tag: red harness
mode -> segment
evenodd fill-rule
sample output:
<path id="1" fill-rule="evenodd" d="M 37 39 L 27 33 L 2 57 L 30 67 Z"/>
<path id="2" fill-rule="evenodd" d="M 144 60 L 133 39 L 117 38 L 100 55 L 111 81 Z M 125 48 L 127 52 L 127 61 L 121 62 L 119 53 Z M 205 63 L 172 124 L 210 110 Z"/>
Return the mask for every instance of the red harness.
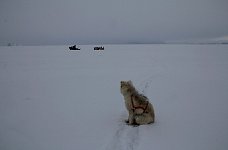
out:
<path id="1" fill-rule="evenodd" d="M 137 109 L 142 109 L 144 114 L 146 110 L 148 106 L 149 101 L 148 103 L 148 100 L 145 108 L 141 106 L 136 106 L 138 107 L 134 106 L 133 98 L 133 94 L 132 93 L 131 98 L 132 108 L 133 112 Z"/>

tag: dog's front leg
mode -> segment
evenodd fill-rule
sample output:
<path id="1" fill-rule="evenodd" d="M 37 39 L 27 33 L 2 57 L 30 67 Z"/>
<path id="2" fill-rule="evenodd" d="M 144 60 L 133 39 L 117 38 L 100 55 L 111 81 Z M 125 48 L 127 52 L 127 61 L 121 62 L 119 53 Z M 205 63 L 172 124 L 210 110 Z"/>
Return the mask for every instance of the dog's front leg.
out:
<path id="1" fill-rule="evenodd" d="M 134 124 L 135 120 L 135 118 L 133 110 L 129 110 L 129 113 L 128 120 L 125 122 L 131 125 Z"/>

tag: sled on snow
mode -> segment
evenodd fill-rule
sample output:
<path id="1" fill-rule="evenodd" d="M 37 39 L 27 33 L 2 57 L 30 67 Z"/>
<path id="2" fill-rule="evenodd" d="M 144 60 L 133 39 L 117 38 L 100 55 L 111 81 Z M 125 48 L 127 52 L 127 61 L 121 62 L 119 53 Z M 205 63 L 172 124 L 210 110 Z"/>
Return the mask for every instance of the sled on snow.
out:
<path id="1" fill-rule="evenodd" d="M 101 47 L 94 47 L 94 50 L 104 50 L 104 47 L 100 46 Z"/>

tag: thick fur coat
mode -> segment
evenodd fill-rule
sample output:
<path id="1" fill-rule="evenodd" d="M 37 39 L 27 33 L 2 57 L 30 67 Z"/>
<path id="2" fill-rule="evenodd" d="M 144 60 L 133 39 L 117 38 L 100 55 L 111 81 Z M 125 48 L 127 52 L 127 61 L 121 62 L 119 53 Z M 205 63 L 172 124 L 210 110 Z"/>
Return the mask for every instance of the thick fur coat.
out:
<path id="1" fill-rule="evenodd" d="M 154 109 L 152 104 L 149 101 L 147 97 L 141 94 L 136 90 L 131 81 L 121 81 L 120 84 L 120 90 L 122 94 L 124 97 L 126 109 L 127 109 L 129 114 L 128 118 L 129 119 L 125 121 L 130 125 L 138 125 L 154 123 L 155 119 Z"/>

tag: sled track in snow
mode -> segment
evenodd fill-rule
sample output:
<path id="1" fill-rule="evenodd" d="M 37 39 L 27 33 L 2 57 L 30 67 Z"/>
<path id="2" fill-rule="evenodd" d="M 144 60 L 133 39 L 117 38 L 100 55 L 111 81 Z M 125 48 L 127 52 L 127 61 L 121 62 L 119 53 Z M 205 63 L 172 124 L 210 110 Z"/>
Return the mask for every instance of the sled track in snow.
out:
<path id="1" fill-rule="evenodd" d="M 111 140 L 106 147 L 105 150 L 136 150 L 139 142 L 139 127 L 134 127 L 126 125 L 123 123 L 121 123 L 118 127 L 118 128 L 114 134 L 114 135 Z"/>

